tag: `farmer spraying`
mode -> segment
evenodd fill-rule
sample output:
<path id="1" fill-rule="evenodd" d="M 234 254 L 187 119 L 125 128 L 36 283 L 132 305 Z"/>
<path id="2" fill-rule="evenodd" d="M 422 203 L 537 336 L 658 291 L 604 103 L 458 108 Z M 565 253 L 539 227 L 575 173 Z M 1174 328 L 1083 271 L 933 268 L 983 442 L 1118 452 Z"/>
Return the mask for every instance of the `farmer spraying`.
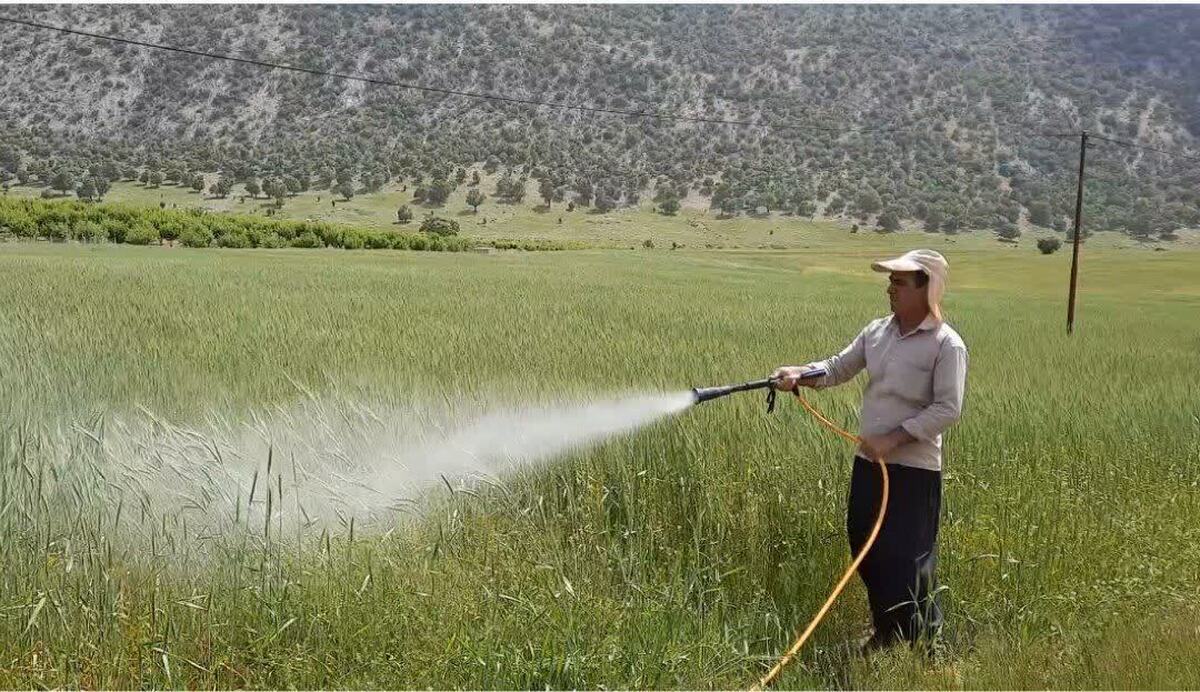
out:
<path id="1" fill-rule="evenodd" d="M 892 314 L 870 322 L 842 352 L 823 361 L 778 368 L 772 378 L 774 388 L 789 392 L 801 385 L 818 389 L 844 384 L 865 368 L 869 372 L 860 415 L 860 442 L 854 458 L 847 513 L 847 532 L 852 555 L 860 553 L 880 509 L 881 476 L 873 464 L 881 458 L 886 462 L 890 480 L 889 500 L 878 538 L 857 569 L 867 589 L 875 633 L 863 642 L 864 651 L 876 650 L 901 641 L 913 642 L 934 635 L 943 624 L 937 596 L 935 573 L 941 492 L 942 432 L 960 418 L 968 361 L 967 348 L 959 335 L 944 321 L 940 305 L 949 267 L 943 256 L 933 250 L 913 250 L 897 258 L 871 264 L 874 271 L 889 272 L 888 293 Z"/>

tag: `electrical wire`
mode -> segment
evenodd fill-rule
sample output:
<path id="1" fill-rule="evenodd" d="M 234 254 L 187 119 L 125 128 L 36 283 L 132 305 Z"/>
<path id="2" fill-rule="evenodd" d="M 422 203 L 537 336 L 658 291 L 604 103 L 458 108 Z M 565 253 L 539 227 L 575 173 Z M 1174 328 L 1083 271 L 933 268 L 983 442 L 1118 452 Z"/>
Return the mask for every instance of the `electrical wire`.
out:
<path id="1" fill-rule="evenodd" d="M 893 132 L 900 128 L 892 126 L 863 128 L 839 128 L 810 125 L 781 124 L 683 115 L 672 113 L 637 111 L 573 104 L 416 84 L 353 74 L 333 72 L 191 49 L 89 32 L 8 17 L 0 16 L 0 22 L 59 32 L 67 34 L 187 55 L 251 65 L 273 70 L 289 71 L 416 91 L 523 105 L 619 116 L 718 125 L 724 125 L 804 132 L 825 132 L 843 134 L 866 132 Z"/>
<path id="2" fill-rule="evenodd" d="M 1098 140 L 1124 147 L 1145 150 L 1168 156 L 1176 157 L 1191 160 L 1200 161 L 1200 156 L 1174 152 L 1138 144 L 1131 142 L 1104 137 L 1099 135 L 1089 134 L 1088 136 L 1089 140 Z"/>

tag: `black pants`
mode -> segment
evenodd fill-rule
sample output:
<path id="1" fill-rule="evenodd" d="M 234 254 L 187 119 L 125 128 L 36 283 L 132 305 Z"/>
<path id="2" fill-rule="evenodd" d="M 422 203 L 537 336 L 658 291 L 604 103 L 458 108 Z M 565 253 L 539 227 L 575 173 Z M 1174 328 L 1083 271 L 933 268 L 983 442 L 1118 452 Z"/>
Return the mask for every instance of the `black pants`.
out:
<path id="1" fill-rule="evenodd" d="M 933 635 L 942 625 L 942 615 L 936 592 L 935 570 L 937 557 L 936 542 L 939 523 L 941 492 L 941 472 L 889 464 L 889 503 L 879 536 L 858 571 L 866 587 L 877 638 L 886 642 L 901 639 L 912 641 Z M 848 503 L 847 530 L 852 555 L 857 555 L 868 538 L 877 516 L 882 486 L 880 472 L 877 463 L 855 456 Z"/>

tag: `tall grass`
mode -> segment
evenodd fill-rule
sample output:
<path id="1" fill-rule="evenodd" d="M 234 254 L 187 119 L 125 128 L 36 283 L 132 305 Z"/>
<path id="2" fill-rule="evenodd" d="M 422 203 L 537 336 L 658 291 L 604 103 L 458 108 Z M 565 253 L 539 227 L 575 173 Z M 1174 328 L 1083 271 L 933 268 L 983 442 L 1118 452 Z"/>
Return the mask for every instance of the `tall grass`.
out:
<path id="1" fill-rule="evenodd" d="M 568 255 L 461 256 L 179 251 L 10 245 L 0 250 L 0 385 L 5 423 L 0 435 L 0 683 L 7 686 L 482 687 L 736 687 L 754 680 L 817 607 L 847 558 L 842 524 L 850 450 L 789 405 L 769 417 L 757 396 L 725 399 L 541 466 L 483 482 L 450 476 L 384 514 L 305 516 L 314 485 L 295 469 L 320 458 L 352 470 L 370 459 L 353 437 L 390 412 L 436 411 L 438 421 L 468 420 L 490 406 L 742 380 L 837 349 L 883 307 L 882 286 L 854 254 L 581 252 Z M 897 653 L 869 662 L 854 660 L 844 646 L 867 622 L 862 590 L 851 588 L 781 684 L 786 687 L 1195 687 L 1200 563 L 1200 396 L 1194 317 L 1200 294 L 1191 256 L 1089 254 L 1077 334 L 1062 334 L 1061 260 L 976 252 L 955 256 L 949 314 L 972 350 L 966 415 L 948 437 L 941 568 L 950 620 L 944 657 L 929 665 Z M 814 399 L 837 420 L 853 425 L 859 390 L 853 384 Z M 292 417 L 249 442 L 227 431 L 282 409 Z"/>

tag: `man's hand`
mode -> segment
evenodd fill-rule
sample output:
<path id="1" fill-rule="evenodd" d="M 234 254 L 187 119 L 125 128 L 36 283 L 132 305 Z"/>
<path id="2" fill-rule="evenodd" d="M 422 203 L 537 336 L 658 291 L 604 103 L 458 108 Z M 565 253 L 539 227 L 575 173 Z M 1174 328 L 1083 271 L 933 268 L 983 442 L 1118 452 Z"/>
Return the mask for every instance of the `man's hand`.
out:
<path id="1" fill-rule="evenodd" d="M 793 391 L 798 386 L 812 386 L 812 380 L 805 381 L 801 379 L 805 373 L 809 372 L 812 368 L 808 366 L 783 366 L 776 369 L 771 377 L 776 380 L 773 385 L 776 390 L 785 391 Z"/>
<path id="2" fill-rule="evenodd" d="M 871 435 L 862 437 L 861 450 L 872 460 L 886 459 L 896 448 L 917 440 L 903 428 L 897 428 L 891 432 L 879 435 Z"/>

